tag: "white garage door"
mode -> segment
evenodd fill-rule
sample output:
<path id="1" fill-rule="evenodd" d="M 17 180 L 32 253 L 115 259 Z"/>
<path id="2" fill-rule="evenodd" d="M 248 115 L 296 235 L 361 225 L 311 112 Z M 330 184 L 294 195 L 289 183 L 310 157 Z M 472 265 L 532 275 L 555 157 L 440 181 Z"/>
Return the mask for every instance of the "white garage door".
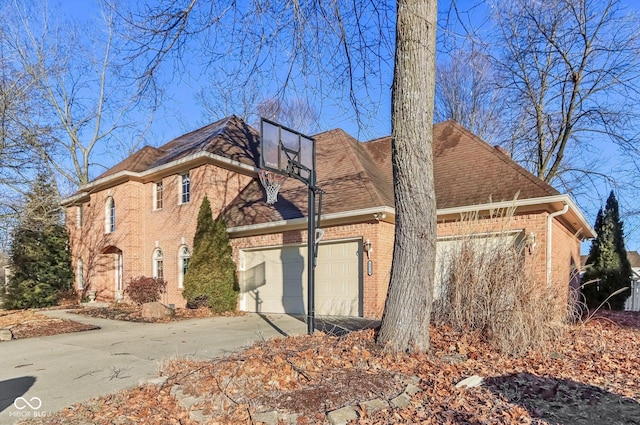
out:
<path id="1" fill-rule="evenodd" d="M 521 243 L 524 234 L 522 230 L 516 230 L 507 232 L 478 234 L 463 238 L 438 238 L 436 246 L 436 273 L 434 285 L 434 299 L 439 299 L 442 291 L 442 282 L 445 280 L 450 268 L 450 258 L 458 253 L 463 243 L 470 242 L 479 249 L 480 252 L 490 252 L 497 247 L 506 246 L 510 246 Z"/>
<path id="2" fill-rule="evenodd" d="M 240 275 L 241 297 L 240 307 L 243 311 L 271 313 L 305 314 L 307 299 L 307 248 L 305 244 L 268 249 L 245 251 L 241 253 L 241 270 Z M 361 241 L 355 240 L 346 242 L 320 243 L 315 278 L 315 306 L 317 315 L 362 316 L 362 260 Z"/>

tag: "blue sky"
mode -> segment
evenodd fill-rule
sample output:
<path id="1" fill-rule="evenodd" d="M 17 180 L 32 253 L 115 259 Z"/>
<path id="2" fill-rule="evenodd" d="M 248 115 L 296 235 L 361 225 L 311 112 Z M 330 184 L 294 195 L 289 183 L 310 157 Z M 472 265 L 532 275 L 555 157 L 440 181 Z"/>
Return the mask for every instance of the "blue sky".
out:
<path id="1" fill-rule="evenodd" d="M 161 109 L 155 114 L 153 124 L 147 137 L 147 144 L 158 145 L 164 143 L 184 133 L 211 122 L 215 118 L 208 115 L 198 102 L 198 93 L 208 89 L 208 83 L 201 69 L 194 72 L 173 77 Z M 379 102 L 376 114 L 369 119 L 365 128 L 358 127 L 354 114 L 348 112 L 350 108 L 338 109 L 323 104 L 320 117 L 320 131 L 339 127 L 362 140 L 383 136 L 390 133 L 390 101 L 392 76 L 390 69 L 387 74 L 379 76 L 380 86 L 374 96 Z M 457 2 L 459 15 L 451 18 L 461 18 L 465 28 L 458 22 L 451 29 L 454 38 L 458 34 L 463 35 L 468 28 L 475 27 L 481 32 L 487 32 L 491 29 L 485 21 L 487 6 L 479 0 L 462 0 Z M 61 11 L 76 20 L 91 20 L 96 18 L 98 11 L 97 0 L 61 0 Z M 603 204 L 610 188 L 602 187 L 599 195 L 577 200 L 589 222 L 593 223 L 599 205 Z M 640 231 L 630 218 L 626 224 L 628 250 L 640 250 Z M 97 160 L 109 167 L 122 158 L 119 152 L 112 152 Z M 439 3 L 441 18 L 449 9 L 449 0 L 444 0 Z M 628 5 L 630 10 L 635 11 L 638 7 L 635 1 L 627 0 L 622 3 Z M 603 161 L 611 161 L 606 155 L 603 151 Z M 588 250 L 588 245 L 584 245 L 583 251 Z M 610 169 L 617 168 L 615 162 Z"/>

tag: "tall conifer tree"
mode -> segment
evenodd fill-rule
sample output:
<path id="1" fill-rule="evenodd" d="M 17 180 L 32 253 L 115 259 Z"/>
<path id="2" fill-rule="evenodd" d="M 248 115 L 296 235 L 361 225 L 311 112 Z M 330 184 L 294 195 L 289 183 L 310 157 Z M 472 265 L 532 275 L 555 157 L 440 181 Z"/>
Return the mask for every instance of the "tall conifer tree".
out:
<path id="1" fill-rule="evenodd" d="M 597 234 L 597 238 L 593 240 L 587 262 L 587 270 L 583 278 L 583 293 L 589 307 L 596 308 L 612 294 L 621 288 L 630 287 L 632 270 L 628 260 L 624 240 L 623 222 L 620 218 L 618 202 L 612 190 L 606 202 L 605 209 L 598 212 L 594 228 Z M 612 297 L 608 302 L 612 309 L 622 309 L 630 291 L 625 291 Z M 594 280 L 595 282 L 587 283 Z"/>
<path id="2" fill-rule="evenodd" d="M 209 199 L 205 196 L 199 211 L 196 230 L 193 243 L 193 252 L 185 278 L 183 295 L 191 305 L 205 305 L 215 312 L 235 311 L 237 304 L 237 297 L 238 285 L 235 264 L 232 257 L 232 249 L 230 244 L 225 221 L 221 219 L 213 220 Z"/>
<path id="3" fill-rule="evenodd" d="M 18 227 L 14 230 L 9 262 L 12 273 L 7 294 L 3 296 L 4 300 L 3 308 L 10 309 L 42 307 L 56 305 L 61 294 L 72 289 L 73 275 L 68 234 L 64 225 L 56 188 L 51 178 L 44 174 L 39 174 L 33 184 L 31 190 L 26 196 L 26 201 L 20 219 Z"/>

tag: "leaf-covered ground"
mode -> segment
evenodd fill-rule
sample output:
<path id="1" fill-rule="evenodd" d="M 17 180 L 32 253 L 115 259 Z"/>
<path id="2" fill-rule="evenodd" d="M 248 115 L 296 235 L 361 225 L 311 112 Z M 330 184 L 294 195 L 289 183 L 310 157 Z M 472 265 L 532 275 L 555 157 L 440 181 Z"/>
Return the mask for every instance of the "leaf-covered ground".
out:
<path id="1" fill-rule="evenodd" d="M 254 423 L 257 412 L 273 410 L 294 415 L 300 424 L 324 423 L 326 411 L 374 398 L 388 399 L 402 392 L 408 378 L 418 376 L 421 392 L 412 397 L 410 406 L 399 409 L 390 408 L 374 413 L 359 409 L 358 424 L 514 424 L 640 424 L 640 316 L 636 313 L 609 313 L 603 317 L 569 329 L 560 343 L 550 350 L 532 352 L 522 357 L 508 357 L 494 350 L 475 336 L 456 333 L 446 328 L 432 328 L 432 352 L 424 354 L 388 354 L 374 344 L 374 332 L 369 330 L 336 337 L 321 334 L 275 339 L 256 344 L 239 353 L 213 361 L 201 362 L 179 359 L 166 363 L 161 369 L 169 379 L 161 386 L 148 385 L 73 406 L 34 423 L 61 424 L 195 424 L 193 412 L 202 411 L 200 418 L 214 424 Z M 473 374 L 485 378 L 481 387 L 457 389 L 454 384 Z M 178 400 L 176 388 L 180 389 L 182 404 Z"/>
<path id="2" fill-rule="evenodd" d="M 85 324 L 70 320 L 52 318 L 31 310 L 0 310 L 0 329 L 10 329 L 14 340 L 18 339 L 44 336 L 98 329 L 96 326 Z"/>
<path id="3" fill-rule="evenodd" d="M 207 308 L 188 309 L 182 308 L 174 309 L 174 315 L 163 319 L 151 318 L 142 317 L 142 310 L 140 306 L 122 303 L 112 304 L 107 307 L 83 307 L 75 308 L 71 310 L 74 313 L 87 316 L 116 320 L 151 323 L 167 322 L 171 321 L 195 318 L 212 317 L 216 315 Z M 235 315 L 243 313 L 229 313 L 229 315 Z"/>

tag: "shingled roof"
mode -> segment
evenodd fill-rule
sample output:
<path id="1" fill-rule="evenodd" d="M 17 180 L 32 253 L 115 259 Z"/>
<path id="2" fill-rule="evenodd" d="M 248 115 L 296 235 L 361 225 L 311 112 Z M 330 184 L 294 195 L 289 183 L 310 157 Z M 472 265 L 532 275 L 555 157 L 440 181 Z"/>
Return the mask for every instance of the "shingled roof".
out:
<path id="1" fill-rule="evenodd" d="M 111 176 L 122 171 L 143 172 L 202 152 L 206 152 L 233 160 L 252 166 L 258 166 L 259 138 L 257 131 L 235 116 L 231 116 L 181 136 L 157 148 L 146 146 L 99 176 L 96 180 Z"/>
<path id="2" fill-rule="evenodd" d="M 327 214 L 393 205 L 393 193 L 392 182 L 385 177 L 367 151 L 364 145 L 340 129 L 336 129 L 315 135 L 316 151 L 317 186 L 323 190 L 322 213 Z M 288 178 L 282 186 L 278 195 L 278 202 L 272 206 L 265 203 L 265 194 L 257 180 L 244 189 L 223 213 L 230 226 L 246 225 L 305 217 L 307 212 L 307 187 L 294 178 Z"/>
<path id="3" fill-rule="evenodd" d="M 530 199 L 561 194 L 557 190 L 519 165 L 500 149 L 491 146 L 454 121 L 448 121 L 434 125 L 433 153 L 434 157 L 434 175 L 436 190 L 436 203 L 438 209 L 484 204 L 492 202 L 509 201 L 516 199 Z M 363 143 L 387 180 L 391 181 L 391 136 Z"/>
<path id="4" fill-rule="evenodd" d="M 434 169 L 436 188 L 437 209 L 442 209 L 475 205 L 518 199 L 540 198 L 560 194 L 555 189 L 520 166 L 501 150 L 492 147 L 453 121 L 434 125 Z M 362 143 L 339 128 L 316 135 L 317 186 L 323 190 L 322 214 L 330 214 L 384 207 L 392 208 L 394 203 L 391 162 L 391 136 Z M 259 165 L 259 134 L 238 117 L 231 116 L 179 137 L 157 148 L 147 146 L 101 175 L 97 180 L 104 179 L 123 171 L 142 173 L 204 152 L 254 167 Z M 231 227 L 307 217 L 307 187 L 293 178 L 288 178 L 281 188 L 276 205 L 266 205 L 263 187 L 257 178 L 244 189 L 223 213 Z"/>

